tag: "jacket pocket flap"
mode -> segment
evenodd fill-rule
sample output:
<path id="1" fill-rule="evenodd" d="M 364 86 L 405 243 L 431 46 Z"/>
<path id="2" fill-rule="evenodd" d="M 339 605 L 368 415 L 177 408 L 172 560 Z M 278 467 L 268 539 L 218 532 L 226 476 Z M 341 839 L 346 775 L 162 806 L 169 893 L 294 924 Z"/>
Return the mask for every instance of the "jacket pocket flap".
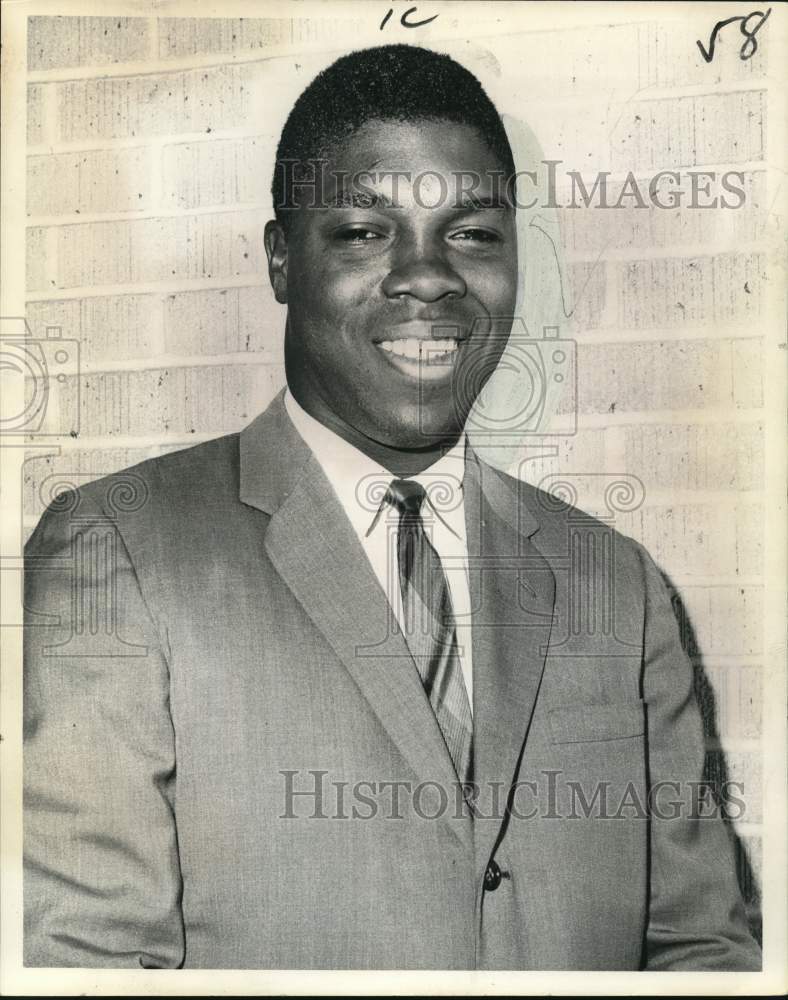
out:
<path id="1" fill-rule="evenodd" d="M 555 708 L 549 712 L 549 720 L 552 742 L 562 743 L 586 742 L 618 739 L 639 736 L 645 732 L 645 704 L 641 701 L 630 701 L 621 703 L 616 703 L 577 705 Z"/>

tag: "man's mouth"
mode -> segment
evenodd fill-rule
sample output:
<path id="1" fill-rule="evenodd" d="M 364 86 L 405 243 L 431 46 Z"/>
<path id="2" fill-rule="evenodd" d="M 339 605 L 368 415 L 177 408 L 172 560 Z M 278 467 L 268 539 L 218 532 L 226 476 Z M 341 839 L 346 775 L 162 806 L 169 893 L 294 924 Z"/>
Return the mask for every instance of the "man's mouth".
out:
<path id="1" fill-rule="evenodd" d="M 429 339 L 406 338 L 379 342 L 377 346 L 389 354 L 427 364 L 445 364 L 447 359 L 457 351 L 459 344 L 458 339 Z"/>
<path id="2" fill-rule="evenodd" d="M 421 383 L 443 381 L 451 378 L 456 359 L 459 354 L 462 341 L 456 338 L 431 338 L 427 339 L 407 337 L 376 342 L 376 347 L 384 354 L 389 364 L 402 374 Z"/>

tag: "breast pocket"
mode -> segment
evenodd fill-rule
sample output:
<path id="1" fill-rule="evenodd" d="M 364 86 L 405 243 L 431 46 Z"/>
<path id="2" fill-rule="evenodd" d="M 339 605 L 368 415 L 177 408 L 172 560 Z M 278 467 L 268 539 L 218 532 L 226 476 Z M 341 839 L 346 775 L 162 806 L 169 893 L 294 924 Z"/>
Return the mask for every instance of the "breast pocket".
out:
<path id="1" fill-rule="evenodd" d="M 615 703 L 596 703 L 556 707 L 548 712 L 549 729 L 551 742 L 560 744 L 597 742 L 630 739 L 643 736 L 646 728 L 645 711 L 645 703 L 638 700 Z"/>

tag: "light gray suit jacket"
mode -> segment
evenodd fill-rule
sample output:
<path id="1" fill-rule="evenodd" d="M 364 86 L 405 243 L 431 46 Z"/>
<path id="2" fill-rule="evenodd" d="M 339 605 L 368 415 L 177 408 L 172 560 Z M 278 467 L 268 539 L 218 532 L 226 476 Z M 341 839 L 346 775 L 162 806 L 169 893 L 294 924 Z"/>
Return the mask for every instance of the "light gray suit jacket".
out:
<path id="1" fill-rule="evenodd" d="M 692 676 L 662 579 L 644 549 L 596 520 L 488 467 L 469 452 L 465 484 L 473 621 L 475 779 L 480 786 L 479 817 L 454 807 L 452 765 L 403 637 L 392 625 L 389 605 L 328 482 L 289 421 L 280 397 L 244 431 L 146 462 L 59 497 L 44 514 L 27 547 L 25 682 L 25 959 L 27 965 L 238 968 L 758 969 L 761 955 L 746 926 L 728 833 L 721 819 L 699 819 L 670 806 L 646 816 L 647 790 L 669 780 L 663 803 L 676 802 L 703 774 L 704 747 Z M 498 885 L 484 888 L 484 873 L 493 858 L 503 874 Z M 321 786 L 323 795 L 291 795 Z"/>

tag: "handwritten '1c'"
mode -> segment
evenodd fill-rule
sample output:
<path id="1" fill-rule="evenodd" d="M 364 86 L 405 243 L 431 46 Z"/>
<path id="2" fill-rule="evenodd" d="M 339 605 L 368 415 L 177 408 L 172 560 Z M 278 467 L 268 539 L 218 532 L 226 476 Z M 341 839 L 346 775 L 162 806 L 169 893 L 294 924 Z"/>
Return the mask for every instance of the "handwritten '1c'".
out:
<path id="1" fill-rule="evenodd" d="M 400 17 L 400 23 L 403 27 L 410 28 L 416 28 L 427 24 L 435 20 L 438 16 L 438 14 L 420 21 L 411 21 L 408 19 L 411 14 L 417 11 L 417 7 L 414 6 L 407 9 Z M 394 12 L 392 7 L 383 19 L 380 25 L 380 30 L 382 30 Z"/>

